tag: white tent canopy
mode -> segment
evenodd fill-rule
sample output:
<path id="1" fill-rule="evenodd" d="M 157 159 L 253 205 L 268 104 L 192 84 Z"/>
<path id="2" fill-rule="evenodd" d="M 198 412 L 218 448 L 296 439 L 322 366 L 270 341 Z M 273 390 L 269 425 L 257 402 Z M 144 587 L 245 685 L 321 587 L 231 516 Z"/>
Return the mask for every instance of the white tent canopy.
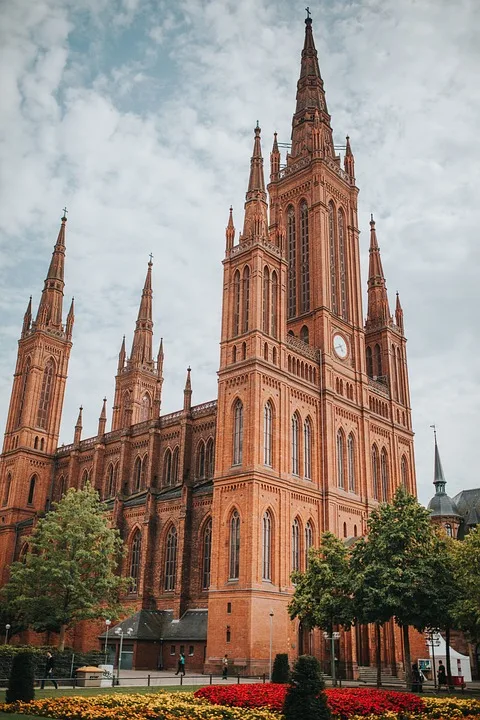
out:
<path id="1" fill-rule="evenodd" d="M 451 670 L 452 676 L 463 676 L 465 682 L 472 682 L 470 660 L 469 656 L 461 654 L 450 646 L 450 654 Z M 438 669 L 438 664 L 441 659 L 446 668 L 446 644 L 445 640 L 440 633 L 433 633 L 434 644 L 435 674 Z M 429 654 L 431 659 L 433 659 L 432 647 L 430 642 L 428 642 Z"/>

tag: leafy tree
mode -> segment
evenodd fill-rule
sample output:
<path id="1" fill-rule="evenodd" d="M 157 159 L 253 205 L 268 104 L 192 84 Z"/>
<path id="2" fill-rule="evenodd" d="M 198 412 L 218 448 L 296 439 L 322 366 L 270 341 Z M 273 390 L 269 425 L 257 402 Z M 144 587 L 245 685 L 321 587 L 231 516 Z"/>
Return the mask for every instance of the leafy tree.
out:
<path id="1" fill-rule="evenodd" d="M 288 683 L 290 679 L 290 668 L 287 653 L 278 653 L 275 657 L 272 672 L 271 682 L 283 684 L 284 683 Z"/>
<path id="2" fill-rule="evenodd" d="M 305 720 L 309 718 L 317 720 L 330 720 L 331 715 L 324 690 L 325 686 L 321 674 L 319 661 L 313 656 L 304 655 L 299 657 L 295 663 L 292 674 L 292 679 L 287 691 L 282 712 L 286 720 Z"/>
<path id="3" fill-rule="evenodd" d="M 470 531 L 462 542 L 454 542 L 453 547 L 455 576 L 460 590 L 459 595 L 453 605 L 452 612 L 456 627 L 464 631 L 472 643 L 480 643 L 480 525 Z"/>
<path id="4" fill-rule="evenodd" d="M 66 630 L 81 620 L 98 617 L 116 617 L 121 610 L 118 596 L 128 584 L 128 579 L 122 579 L 117 573 L 123 550 L 123 543 L 117 530 L 109 528 L 104 509 L 95 490 L 89 485 L 81 490 L 70 489 L 54 509 L 39 521 L 29 541 L 29 549 L 24 562 L 13 563 L 10 569 L 10 579 L 5 589 L 8 606 L 15 616 L 19 615 L 36 630 L 47 628 L 59 631 L 59 649 L 64 650 Z"/>
<path id="5" fill-rule="evenodd" d="M 18 701 L 29 702 L 34 699 L 34 669 L 33 654 L 24 650 L 15 655 L 13 659 L 8 686 L 5 698 L 6 703 L 12 703 Z"/>

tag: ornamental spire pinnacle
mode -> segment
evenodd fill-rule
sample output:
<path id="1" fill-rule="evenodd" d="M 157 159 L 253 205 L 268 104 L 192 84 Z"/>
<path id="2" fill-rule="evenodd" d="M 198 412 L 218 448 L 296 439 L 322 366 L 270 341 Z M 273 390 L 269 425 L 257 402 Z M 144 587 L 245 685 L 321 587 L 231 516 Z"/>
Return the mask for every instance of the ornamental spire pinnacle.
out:
<path id="1" fill-rule="evenodd" d="M 152 347 L 153 331 L 152 308 L 152 259 L 148 263 L 148 267 L 138 313 L 130 359 L 130 365 L 144 366 L 145 365 L 153 367 Z"/>
<path id="2" fill-rule="evenodd" d="M 191 407 L 192 390 L 191 381 L 191 369 L 190 365 L 187 369 L 187 374 L 185 386 L 184 391 L 184 411 L 186 412 L 190 411 Z"/>
<path id="3" fill-rule="evenodd" d="M 371 328 L 380 326 L 388 323 L 390 318 L 390 312 L 387 293 L 386 283 L 383 270 L 376 232 L 375 222 L 372 213 L 370 224 L 370 239 L 369 262 L 368 287 L 368 305 L 366 327 L 367 330 Z"/>
<path id="4" fill-rule="evenodd" d="M 107 397 L 104 397 L 101 411 L 98 423 L 98 430 L 97 435 L 103 435 L 105 432 L 107 417 L 106 405 L 107 401 Z"/>
<path id="5" fill-rule="evenodd" d="M 266 237 L 268 225 L 267 212 L 267 198 L 265 188 L 263 165 L 263 160 L 261 148 L 261 130 L 257 120 L 257 124 L 254 130 L 254 144 L 253 153 L 251 160 L 249 181 L 246 195 L 244 227 L 241 241 L 245 239 Z"/>
<path id="6" fill-rule="evenodd" d="M 434 432 L 434 443 L 435 447 L 434 462 L 434 479 L 433 483 L 436 489 L 436 494 L 445 494 L 445 490 L 446 482 L 442 465 L 439 452 L 437 441 L 436 426 L 432 425 Z"/>
<path id="7" fill-rule="evenodd" d="M 235 229 L 233 221 L 233 208 L 234 207 L 230 206 L 228 223 L 226 229 L 226 250 L 228 251 L 232 249 L 234 244 L 235 236 Z"/>
<path id="8" fill-rule="evenodd" d="M 36 326 L 41 329 L 49 327 L 55 330 L 62 330 L 62 315 L 63 303 L 65 247 L 66 209 L 64 209 L 60 228 L 45 281 L 41 299 L 39 305 L 36 321 Z"/>

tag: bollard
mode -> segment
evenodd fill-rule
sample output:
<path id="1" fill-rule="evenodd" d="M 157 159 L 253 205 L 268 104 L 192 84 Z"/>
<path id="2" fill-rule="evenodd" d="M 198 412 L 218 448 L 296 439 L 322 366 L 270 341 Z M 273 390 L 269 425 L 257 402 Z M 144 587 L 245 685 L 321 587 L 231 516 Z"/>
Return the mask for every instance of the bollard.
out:
<path id="1" fill-rule="evenodd" d="M 237 684 L 240 684 L 240 675 L 237 675 Z"/>
<path id="2" fill-rule="evenodd" d="M 148 674 L 147 679 L 147 686 L 150 687 L 151 678 L 150 674 Z"/>
<path id="3" fill-rule="evenodd" d="M 76 687 L 76 676 L 74 676 L 72 680 L 72 688 L 75 689 Z"/>
<path id="4" fill-rule="evenodd" d="M 266 682 L 266 675 L 264 672 L 263 677 L 263 684 L 267 683 Z"/>
<path id="5" fill-rule="evenodd" d="M 180 685 L 183 686 L 183 676 L 184 675 L 180 674 Z"/>
<path id="6" fill-rule="evenodd" d="M 213 681 L 213 677 L 211 673 L 209 677 L 210 679 L 209 684 L 212 685 Z"/>

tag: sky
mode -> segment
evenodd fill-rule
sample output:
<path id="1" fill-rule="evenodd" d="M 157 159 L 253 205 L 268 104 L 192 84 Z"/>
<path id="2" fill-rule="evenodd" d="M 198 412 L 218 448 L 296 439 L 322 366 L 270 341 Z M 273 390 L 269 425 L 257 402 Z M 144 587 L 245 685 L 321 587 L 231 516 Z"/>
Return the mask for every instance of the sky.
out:
<path id="1" fill-rule="evenodd" d="M 5 426 L 20 329 L 30 293 L 37 307 L 65 203 L 68 208 L 65 309 L 74 295 L 76 317 L 60 442 L 71 443 L 79 405 L 84 405 L 84 437 L 95 435 L 103 396 L 107 395 L 110 421 L 117 359 L 123 333 L 131 341 L 149 254 L 153 253 L 155 344 L 164 337 L 165 356 L 162 413 L 181 409 L 187 365 L 191 364 L 194 405 L 216 398 L 225 228 L 232 203 L 237 231 L 240 227 L 256 119 L 262 127 L 264 157 L 268 157 L 274 130 L 282 142 L 289 142 L 304 31 L 304 4 L 290 0 L 27 0 L 3 0 L 0 39 L 0 428 Z M 476 0 L 311 0 L 313 28 L 336 144 L 342 145 L 348 133 L 356 159 L 363 283 L 366 291 L 369 218 L 373 211 L 392 308 L 399 290 L 405 316 L 419 499 L 426 503 L 433 493 L 433 437 L 430 425 L 436 423 L 448 494 L 479 486 L 477 454 L 480 384 L 479 284 L 480 146 L 476 138 L 480 113 L 479 50 L 480 3 Z"/>

